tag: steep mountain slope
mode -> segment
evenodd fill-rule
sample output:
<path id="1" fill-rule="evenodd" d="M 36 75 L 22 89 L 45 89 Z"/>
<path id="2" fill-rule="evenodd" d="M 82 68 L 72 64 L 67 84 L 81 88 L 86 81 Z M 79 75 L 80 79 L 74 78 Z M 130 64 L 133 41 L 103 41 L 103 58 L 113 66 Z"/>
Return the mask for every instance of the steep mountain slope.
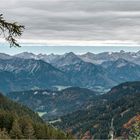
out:
<path id="1" fill-rule="evenodd" d="M 7 90 L 11 89 L 12 85 L 11 81 L 13 81 L 14 77 L 14 75 L 10 72 L 5 71 L 1 70 L 0 71 L 0 91 L 9 91 Z"/>
<path id="2" fill-rule="evenodd" d="M 130 62 L 123 59 L 119 59 L 116 61 L 111 63 L 113 64 L 109 65 L 109 67 L 107 67 L 107 70 L 109 74 L 109 76 L 112 80 L 118 82 L 116 83 L 121 83 L 127 81 L 136 81 L 140 80 L 140 66 L 136 64 Z"/>
<path id="3" fill-rule="evenodd" d="M 125 83 L 115 87 L 109 92 L 105 95 L 101 96 L 85 107 L 85 108 L 62 117 L 61 118 L 61 122 L 56 122 L 55 125 L 65 130 L 70 131 L 74 134 L 79 138 L 85 137 L 87 134 L 91 137 L 95 139 L 107 139 L 113 134 L 115 139 L 115 137 L 123 136 L 122 135 L 123 125 L 130 119 L 138 113 L 140 113 L 140 82 L 128 82 L 130 83 Z"/>
<path id="4" fill-rule="evenodd" d="M 53 54 L 48 55 L 44 54 L 45 55 L 41 54 L 35 55 L 36 54 L 26 52 L 22 52 L 24 53 L 21 53 L 13 56 L 15 57 L 25 59 L 31 59 L 42 60 L 46 62 L 51 64 L 56 67 L 60 67 L 66 65 L 67 65 L 78 62 L 82 61 L 77 55 L 72 52 L 61 55 L 57 55 Z"/>
<path id="5" fill-rule="evenodd" d="M 52 64 L 56 62 L 54 61 L 58 61 L 57 60 L 62 58 L 63 56 L 64 55 L 60 55 L 54 54 L 53 53 L 48 55 L 44 54 L 43 56 L 43 54 L 39 54 L 38 57 L 40 59 L 46 62 Z"/>
<path id="6" fill-rule="evenodd" d="M 32 53 L 26 52 L 22 52 L 24 53 L 20 53 L 13 56 L 13 57 L 17 58 L 28 59 L 38 59 L 37 55 L 36 55 Z"/>
<path id="7" fill-rule="evenodd" d="M 131 55 L 134 58 L 139 59 L 139 52 L 135 53 L 127 53 L 122 51 L 118 53 L 112 53 L 112 56 L 109 52 L 98 54 L 98 57 L 97 54 L 87 53 L 90 57 L 90 58 L 94 59 L 94 57 L 101 58 L 101 59 L 106 61 L 99 65 L 92 64 L 94 63 L 85 62 L 78 56 L 71 52 L 63 55 L 53 55 L 55 54 L 47 55 L 43 55 L 41 54 L 37 55 L 30 53 L 25 52 L 12 57 L 6 56 L 8 57 L 0 60 L 0 81 L 1 85 L 0 87 L 1 91 L 6 91 L 4 92 L 13 91 L 17 91 L 35 89 L 44 89 L 49 88 L 51 89 L 55 87 L 62 86 L 66 87 L 69 86 L 76 86 L 93 89 L 99 91 L 103 93 L 110 88 L 120 83 L 130 81 L 136 81 L 140 80 L 140 65 L 135 64 L 129 61 L 125 60 L 127 56 Z M 120 58 L 125 55 L 125 59 Z M 44 61 L 50 62 L 48 63 Z"/>
<path id="8" fill-rule="evenodd" d="M 3 111 L 15 112 L 18 116 L 22 117 L 23 116 L 27 116 L 31 118 L 33 118 L 34 121 L 43 122 L 41 118 L 35 113 L 25 106 L 22 105 L 18 103 L 14 102 L 11 100 L 7 98 L 0 93 L 0 110 Z"/>
<path id="9" fill-rule="evenodd" d="M 0 59 L 0 69 L 1 73 L 4 73 L 5 75 L 6 76 L 2 75 L 0 77 L 2 77 L 2 81 L 0 80 L 3 85 L 7 85 L 7 87 L 3 86 L 1 86 L 1 90 L 4 91 L 8 91 L 8 88 L 10 91 L 15 90 L 13 91 L 20 90 L 26 90 L 34 88 L 44 88 L 42 89 L 56 85 L 67 85 L 69 82 L 67 75 L 63 72 L 47 63 L 41 60 L 27 59 L 14 58 L 12 59 L 4 60 Z"/>
<path id="10" fill-rule="evenodd" d="M 43 120 L 35 113 L 28 108 L 18 103 L 12 101 L 8 99 L 1 94 L 0 95 L 0 139 L 44 139 L 59 138 L 63 139 L 64 138 L 68 138 L 68 136 L 66 134 L 59 130 L 52 127 L 43 122 Z"/>
<path id="11" fill-rule="evenodd" d="M 11 59 L 13 57 L 9 55 L 4 53 L 0 53 L 0 59 Z"/>
<path id="12" fill-rule="evenodd" d="M 78 55 L 76 55 L 77 57 L 86 62 L 90 62 L 94 64 L 101 64 L 105 62 L 111 61 L 115 61 L 119 59 L 123 59 L 134 63 L 140 65 L 140 51 L 136 52 L 126 52 L 122 50 L 119 52 L 105 52 L 97 54 L 96 54 L 89 52 L 84 54 Z M 40 54 L 36 55 L 32 53 L 26 52 L 25 52 L 18 54 L 13 56 L 13 57 L 17 57 L 27 59 L 33 59 L 42 60 L 51 64 L 54 64 L 55 66 L 56 62 L 57 62 L 61 59 L 66 58 L 64 57 L 70 54 L 72 54 L 72 51 L 71 53 L 67 53 L 62 55 L 54 54 L 48 54 L 50 55 L 44 54 Z M 8 59 L 6 58 L 12 57 L 12 56 L 4 54 L 2 54 L 1 53 L 0 58 L 2 57 Z"/>
<path id="13" fill-rule="evenodd" d="M 57 118 L 57 119 L 61 116 L 65 114 L 67 114 L 74 111 L 79 110 L 80 107 L 81 109 L 83 105 L 90 101 L 95 99 L 97 97 L 96 92 L 86 89 L 82 88 L 74 87 L 60 91 L 56 92 L 47 90 L 34 90 L 30 91 L 16 92 L 9 93 L 6 95 L 12 99 L 13 99 L 26 105 L 35 111 L 43 114 L 43 118 L 46 120 L 50 120 Z"/>
<path id="14" fill-rule="evenodd" d="M 63 57 L 63 55 L 59 55 L 55 54 L 57 55 L 53 54 L 48 54 L 50 55 L 44 54 L 40 54 L 36 55 L 32 53 L 26 52 L 22 52 L 24 53 L 20 53 L 13 56 L 13 57 L 25 59 L 31 59 L 42 60 L 48 63 L 50 63 L 50 64 Z"/>
<path id="15" fill-rule="evenodd" d="M 101 64 L 106 61 L 110 61 L 115 60 L 117 59 L 113 59 L 115 58 L 111 56 L 109 52 L 102 52 L 104 53 L 95 54 L 91 53 L 87 53 L 82 55 L 79 55 L 79 56 L 82 60 L 86 62 L 90 62 L 94 64 Z"/>
<path id="16" fill-rule="evenodd" d="M 59 58 L 58 58 L 51 62 L 52 65 L 57 67 L 60 68 L 64 66 L 65 66 L 78 63 L 82 62 L 82 61 L 77 55 L 72 52 L 68 53 L 67 53 L 63 55 Z"/>
<path id="17" fill-rule="evenodd" d="M 69 75 L 72 83 L 77 86 L 80 86 L 88 88 L 94 88 L 95 86 L 110 87 L 111 87 L 116 84 L 111 78 L 109 78 L 107 71 L 103 68 L 101 66 L 95 65 L 94 64 L 81 61 L 82 62 L 78 62 L 74 64 L 64 66 L 60 68 L 63 71 Z"/>
<path id="18" fill-rule="evenodd" d="M 119 52 L 105 52 L 97 54 L 90 53 L 82 54 L 84 55 L 79 55 L 79 56 L 82 60 L 86 62 L 90 62 L 94 64 L 102 64 L 103 62 L 114 61 L 118 60 L 119 59 L 123 59 L 134 63 L 140 65 L 140 54 L 139 50 L 138 52 L 126 52 L 122 50 Z"/>

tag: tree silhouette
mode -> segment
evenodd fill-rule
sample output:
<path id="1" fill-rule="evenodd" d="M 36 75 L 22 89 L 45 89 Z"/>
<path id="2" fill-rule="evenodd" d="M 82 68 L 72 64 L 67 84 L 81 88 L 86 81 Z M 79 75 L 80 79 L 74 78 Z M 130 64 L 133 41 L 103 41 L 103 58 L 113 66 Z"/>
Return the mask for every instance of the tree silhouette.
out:
<path id="1" fill-rule="evenodd" d="M 2 35 L 2 36 L 5 40 L 9 42 L 11 48 L 12 46 L 16 47 L 20 47 L 20 46 L 17 42 L 16 38 L 21 36 L 25 27 L 21 25 L 20 25 L 16 22 L 12 23 L 8 22 L 4 19 L 2 14 L 0 14 L 0 31 L 1 31 L 0 35 Z"/>

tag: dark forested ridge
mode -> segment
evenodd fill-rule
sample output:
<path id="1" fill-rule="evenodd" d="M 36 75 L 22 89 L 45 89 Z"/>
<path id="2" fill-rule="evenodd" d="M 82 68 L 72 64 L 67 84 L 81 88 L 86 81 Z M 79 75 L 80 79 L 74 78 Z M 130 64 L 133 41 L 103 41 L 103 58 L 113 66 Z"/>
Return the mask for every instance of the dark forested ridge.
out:
<path id="1" fill-rule="evenodd" d="M 88 135 L 89 136 L 88 138 L 102 139 L 106 139 L 111 137 L 111 131 L 113 128 L 113 134 L 114 138 L 120 137 L 121 136 L 122 138 L 123 132 L 123 125 L 126 123 L 133 117 L 140 113 L 140 82 L 127 82 L 113 88 L 107 94 L 100 96 L 100 98 L 93 102 L 88 105 L 92 107 L 86 109 L 82 109 L 67 115 L 61 117 L 61 122 L 59 122 L 55 123 L 56 126 L 68 131 L 70 131 L 75 135 L 80 138 L 84 137 Z"/>
<path id="2" fill-rule="evenodd" d="M 95 100 L 98 96 L 97 97 L 97 92 L 92 91 L 88 89 L 76 87 L 71 87 L 60 91 L 42 90 L 32 90 L 28 91 L 12 92 L 8 93 L 7 96 L 14 100 L 22 103 L 32 109 L 36 112 L 43 113 L 43 119 L 48 120 L 57 119 L 61 116 L 77 110 L 79 110 L 79 108 L 84 108 L 84 105 L 91 101 Z"/>
<path id="3" fill-rule="evenodd" d="M 0 139 L 57 139 L 70 138 L 70 136 L 69 136 L 58 129 L 55 128 L 43 122 L 43 120 L 35 113 L 28 108 L 18 103 L 12 101 L 0 94 Z"/>
<path id="4" fill-rule="evenodd" d="M 135 116 L 139 115 L 140 111 L 140 81 L 134 82 L 126 82 L 114 87 L 108 92 L 106 94 L 100 95 L 93 91 L 83 88 L 73 87 L 65 89 L 60 91 L 40 90 L 36 90 L 17 92 L 8 93 L 7 96 L 19 102 L 21 102 L 28 106 L 37 112 L 45 112 L 43 118 L 48 121 L 48 119 L 53 119 L 51 121 L 54 126 L 67 132 L 72 133 L 75 137 L 79 138 L 90 139 L 107 139 L 113 136 L 115 138 L 120 138 L 129 137 L 129 133 L 125 132 L 128 130 L 123 127 L 129 120 Z"/>

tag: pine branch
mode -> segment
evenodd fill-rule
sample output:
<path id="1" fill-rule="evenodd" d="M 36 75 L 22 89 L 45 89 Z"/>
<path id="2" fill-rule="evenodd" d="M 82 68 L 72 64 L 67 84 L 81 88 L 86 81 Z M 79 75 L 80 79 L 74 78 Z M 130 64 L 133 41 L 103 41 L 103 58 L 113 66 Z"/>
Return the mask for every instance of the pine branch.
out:
<path id="1" fill-rule="evenodd" d="M 2 14 L 0 14 L 0 27 L 1 33 L 0 35 L 4 35 L 3 36 L 6 40 L 7 41 L 9 42 L 11 48 L 12 47 L 20 47 L 20 46 L 17 42 L 16 38 L 21 36 L 23 32 L 23 31 L 25 28 L 24 26 L 20 25 L 17 23 L 16 22 L 12 23 L 5 21 Z"/>

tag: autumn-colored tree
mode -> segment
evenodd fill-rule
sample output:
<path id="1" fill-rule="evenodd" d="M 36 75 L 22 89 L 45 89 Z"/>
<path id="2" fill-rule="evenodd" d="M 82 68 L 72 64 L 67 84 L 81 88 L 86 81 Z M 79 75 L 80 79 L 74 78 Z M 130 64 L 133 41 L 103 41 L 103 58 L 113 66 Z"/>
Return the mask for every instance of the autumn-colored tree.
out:
<path id="1" fill-rule="evenodd" d="M 132 140 L 140 140 L 140 121 L 138 122 L 137 122 L 134 124 L 133 125 L 131 128 L 131 129 L 129 133 L 129 139 Z"/>

